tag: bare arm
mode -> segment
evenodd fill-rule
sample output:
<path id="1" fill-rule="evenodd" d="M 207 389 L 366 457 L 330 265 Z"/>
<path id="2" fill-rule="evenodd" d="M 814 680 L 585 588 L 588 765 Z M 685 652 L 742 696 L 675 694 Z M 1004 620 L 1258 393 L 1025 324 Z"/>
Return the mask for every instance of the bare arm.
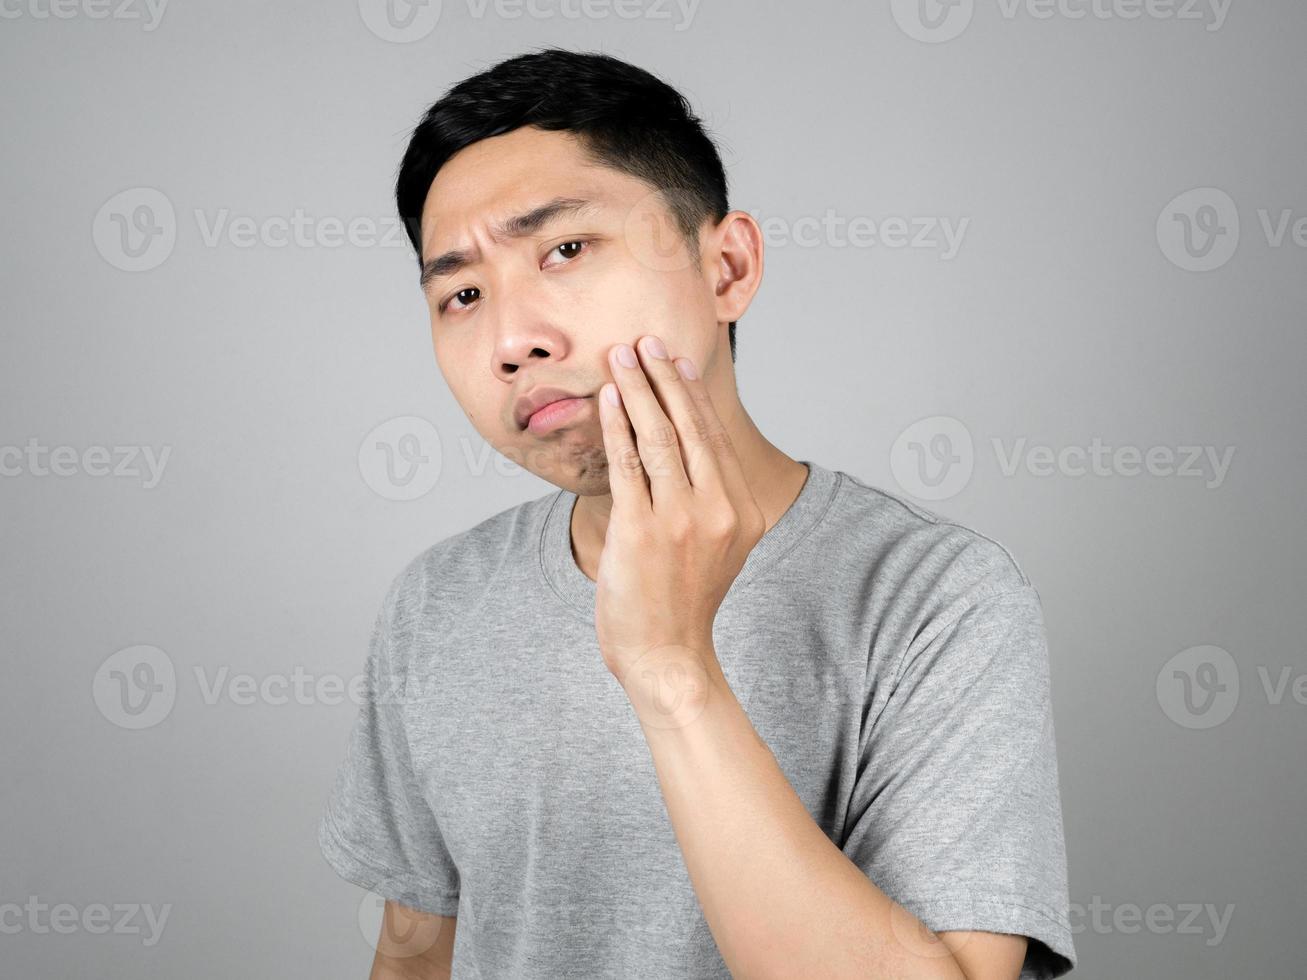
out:
<path id="1" fill-rule="evenodd" d="M 369 980 L 450 980 L 456 918 L 422 913 L 387 899 L 384 908 L 382 927 Z"/>

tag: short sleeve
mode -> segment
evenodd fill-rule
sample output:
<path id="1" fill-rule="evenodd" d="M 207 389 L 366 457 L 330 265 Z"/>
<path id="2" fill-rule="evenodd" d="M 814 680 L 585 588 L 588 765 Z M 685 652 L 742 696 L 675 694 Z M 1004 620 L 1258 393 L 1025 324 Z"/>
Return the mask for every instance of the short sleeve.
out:
<path id="1" fill-rule="evenodd" d="M 1047 643 L 1038 593 L 1029 584 L 976 601 L 941 627 L 923 629 L 904 653 L 897 669 L 884 681 L 891 689 L 860 738 L 858 768 L 842 850 L 878 887 L 934 931 L 974 930 L 1024 935 L 1030 940 L 1022 980 L 1060 976 L 1073 968 L 1076 956 L 1070 931 L 1065 850 L 1051 705 Z"/>
<path id="2" fill-rule="evenodd" d="M 350 735 L 346 753 L 319 825 L 318 840 L 323 856 L 340 876 L 379 895 L 419 911 L 450 917 L 457 914 L 459 891 L 458 871 L 441 835 L 434 813 L 422 794 L 414 776 L 402 715 L 403 680 L 392 661 L 389 640 L 389 620 L 384 607 L 373 628 L 360 708 Z"/>

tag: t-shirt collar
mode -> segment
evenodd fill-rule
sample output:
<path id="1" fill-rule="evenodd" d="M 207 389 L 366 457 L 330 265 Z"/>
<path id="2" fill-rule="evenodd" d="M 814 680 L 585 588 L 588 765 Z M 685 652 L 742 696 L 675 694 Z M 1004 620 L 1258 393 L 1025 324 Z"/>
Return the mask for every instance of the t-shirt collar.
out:
<path id="1" fill-rule="evenodd" d="M 754 547 L 732 586 L 732 590 L 746 585 L 768 567 L 788 553 L 819 521 L 828 508 L 839 482 L 839 474 L 808 460 L 798 460 L 808 467 L 808 475 L 796 499 Z M 597 585 L 581 571 L 572 554 L 570 532 L 571 516 L 579 495 L 561 488 L 549 501 L 540 536 L 540 566 L 546 580 L 562 600 L 588 622 L 593 622 Z"/>

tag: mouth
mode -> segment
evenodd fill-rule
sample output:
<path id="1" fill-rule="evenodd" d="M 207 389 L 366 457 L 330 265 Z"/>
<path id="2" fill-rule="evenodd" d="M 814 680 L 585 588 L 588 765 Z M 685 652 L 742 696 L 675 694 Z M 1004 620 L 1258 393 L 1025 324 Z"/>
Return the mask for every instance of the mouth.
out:
<path id="1" fill-rule="evenodd" d="M 526 393 L 512 404 L 512 419 L 520 431 L 531 431 L 538 434 L 543 430 L 561 425 L 564 417 L 573 413 L 580 407 L 571 402 L 585 402 L 594 395 L 584 395 L 562 388 L 556 388 L 551 384 L 540 384 Z"/>
<path id="2" fill-rule="evenodd" d="M 562 398 L 548 403 L 532 413 L 528 418 L 525 426 L 526 430 L 537 436 L 544 435 L 576 419 L 590 404 L 592 396 L 578 396 Z"/>

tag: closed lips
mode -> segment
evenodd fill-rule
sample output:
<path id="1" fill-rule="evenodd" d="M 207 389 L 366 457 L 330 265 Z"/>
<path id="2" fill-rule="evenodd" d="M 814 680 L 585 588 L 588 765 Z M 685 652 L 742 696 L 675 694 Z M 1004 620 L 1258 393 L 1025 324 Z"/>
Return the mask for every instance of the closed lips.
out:
<path id="1" fill-rule="evenodd" d="M 566 399 L 591 397 L 586 394 L 572 392 L 557 388 L 547 387 L 541 387 L 534 390 L 529 394 L 519 399 L 514 405 L 514 418 L 519 430 L 524 430 L 531 416 L 542 408 L 557 401 Z"/>

